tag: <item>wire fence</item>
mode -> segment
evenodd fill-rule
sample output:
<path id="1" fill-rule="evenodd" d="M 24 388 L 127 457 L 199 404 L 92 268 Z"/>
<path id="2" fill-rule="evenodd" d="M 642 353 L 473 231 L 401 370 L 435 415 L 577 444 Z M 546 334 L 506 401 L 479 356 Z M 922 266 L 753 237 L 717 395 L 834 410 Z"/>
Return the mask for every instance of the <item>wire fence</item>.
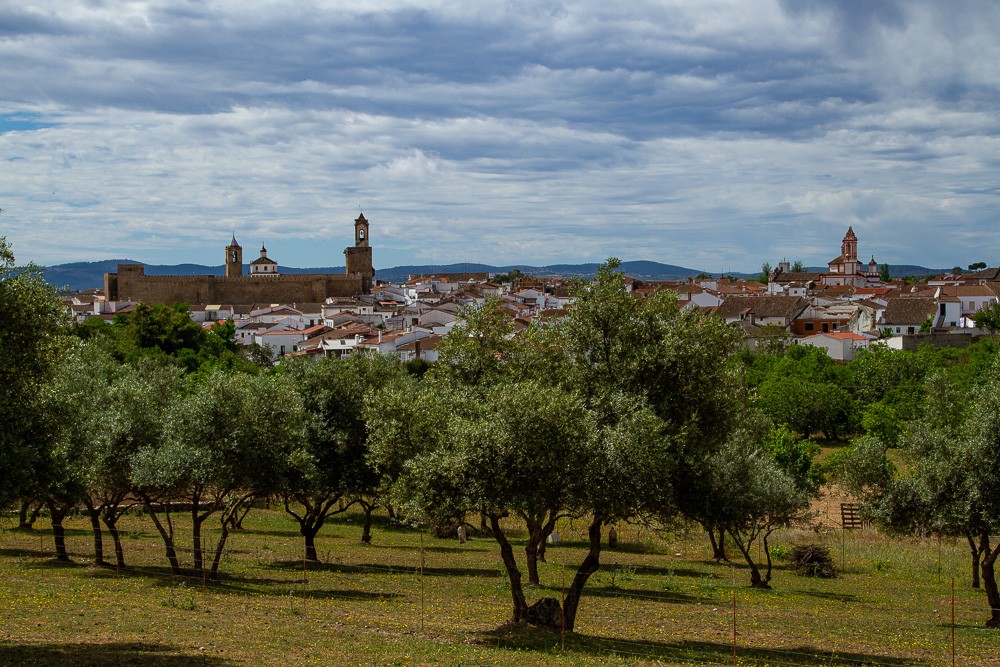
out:
<path id="1" fill-rule="evenodd" d="M 622 552 L 604 552 L 604 565 L 584 591 L 576 633 L 561 632 L 541 648 L 559 653 L 623 658 L 653 664 L 804 666 L 808 665 L 897 667 L 903 665 L 994 665 L 995 638 L 980 628 L 989 611 L 984 595 L 968 591 L 961 543 L 929 540 L 917 546 L 909 564 L 932 582 L 907 598 L 896 625 L 885 623 L 902 603 L 859 590 L 857 595 L 809 584 L 783 568 L 777 573 L 775 593 L 762 593 L 746 588 L 747 572 L 743 565 L 713 565 L 668 553 L 643 553 L 649 538 L 637 527 Z M 214 582 L 209 575 L 217 531 L 205 531 L 205 568 L 197 575 L 190 570 L 195 548 L 182 537 L 174 544 L 185 571 L 170 573 L 158 535 L 126 530 L 124 545 L 128 568 L 117 569 L 112 541 L 105 538 L 106 573 L 153 580 L 160 598 L 152 603 L 184 610 L 218 605 L 216 594 L 238 596 L 249 593 L 264 597 L 272 609 L 295 615 L 297 623 L 322 624 L 343 611 L 343 604 L 358 606 L 378 601 L 391 607 L 376 619 L 384 632 L 435 637 L 471 632 L 498 649 L 517 648 L 522 639 L 482 629 L 501 625 L 510 613 L 510 590 L 493 541 L 481 537 L 461 547 L 412 533 L 384 535 L 383 544 L 358 552 L 356 526 L 337 525 L 337 538 L 317 539 L 319 562 L 306 560 L 301 538 L 287 530 L 233 535 L 220 563 L 221 578 Z M 0 533 L 0 558 L 16 576 L 7 585 L 9 590 L 47 576 L 43 566 L 54 557 L 51 530 L 39 529 L 32 533 L 9 530 Z M 563 598 L 580 556 L 580 545 L 550 545 L 542 588 L 526 590 L 530 596 Z M 890 574 L 892 567 L 867 554 L 861 566 L 861 535 L 833 533 L 826 538 L 831 547 L 842 547 L 842 571 L 864 585 L 865 575 Z M 85 565 L 92 557 L 92 536 L 78 522 L 67 534 L 72 560 Z M 786 605 L 793 593 L 820 601 L 818 606 Z M 48 598 L 50 611 L 61 606 L 58 592 Z M 9 622 L 0 639 L 16 641 Z M 64 612 L 68 617 L 80 613 L 73 606 Z M 788 615 L 815 613 L 812 619 Z"/>

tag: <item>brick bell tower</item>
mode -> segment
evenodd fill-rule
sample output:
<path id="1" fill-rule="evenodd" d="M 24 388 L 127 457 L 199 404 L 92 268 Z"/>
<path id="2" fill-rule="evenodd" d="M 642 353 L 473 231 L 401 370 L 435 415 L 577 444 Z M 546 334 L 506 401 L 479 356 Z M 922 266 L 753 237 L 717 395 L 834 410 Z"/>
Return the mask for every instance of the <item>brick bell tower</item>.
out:
<path id="1" fill-rule="evenodd" d="M 231 243 L 226 247 L 225 274 L 227 278 L 239 277 L 242 276 L 243 263 L 242 260 L 242 249 L 235 238 L 234 233 Z"/>
<path id="2" fill-rule="evenodd" d="M 366 293 L 370 291 L 374 275 L 372 256 L 372 249 L 369 244 L 369 223 L 362 212 L 354 222 L 355 232 L 355 243 L 353 247 L 347 247 L 344 251 L 345 255 L 346 273 L 359 275 L 362 279 L 362 288 Z"/>

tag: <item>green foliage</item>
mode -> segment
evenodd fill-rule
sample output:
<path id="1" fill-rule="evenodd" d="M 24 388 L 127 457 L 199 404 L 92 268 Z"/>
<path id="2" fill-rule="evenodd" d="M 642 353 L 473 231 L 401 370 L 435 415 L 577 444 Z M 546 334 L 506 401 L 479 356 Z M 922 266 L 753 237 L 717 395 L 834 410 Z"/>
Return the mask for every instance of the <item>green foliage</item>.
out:
<path id="1" fill-rule="evenodd" d="M 447 447 L 450 421 L 475 408 L 477 404 L 465 392 L 429 375 L 424 381 L 410 387 L 400 384 L 382 388 L 365 403 L 363 418 L 369 426 L 368 457 L 387 488 L 387 494 L 393 506 L 402 507 L 408 517 L 423 518 L 426 508 L 422 500 L 430 493 L 417 487 L 415 480 L 428 479 L 427 470 L 414 470 L 415 461 L 420 460 L 422 466 L 428 463 L 424 457 Z M 449 485 L 444 491 L 438 492 L 436 511 L 451 517 L 462 510 L 464 501 L 458 489 Z M 438 481 L 448 484 L 450 478 L 445 472 Z M 453 495 L 459 498 L 453 502 L 444 498 Z"/>
<path id="2" fill-rule="evenodd" d="M 188 392 L 169 407 L 163 443 L 140 449 L 135 458 L 134 480 L 139 486 L 184 491 L 191 487 L 210 489 L 220 497 L 237 489 L 248 489 L 263 494 L 276 492 L 284 478 L 284 464 L 289 450 L 301 443 L 304 415 L 301 401 L 288 381 L 278 376 L 256 376 L 215 371 L 199 381 L 189 381 Z"/>
<path id="3" fill-rule="evenodd" d="M 751 569 L 751 586 L 767 588 L 771 577 L 771 558 L 768 539 L 774 530 L 787 525 L 808 508 L 812 477 L 809 471 L 811 460 L 808 447 L 802 447 L 787 429 L 767 430 L 766 421 L 749 414 L 742 424 L 734 430 L 728 442 L 712 459 L 710 492 L 713 498 L 711 524 L 723 528 L 731 536 Z M 765 555 L 766 565 L 763 574 L 753 555 L 752 545 L 759 540 Z M 775 454 L 784 462 L 776 461 Z"/>
<path id="4" fill-rule="evenodd" d="M 956 349 L 949 349 L 933 348 L 936 353 L 936 366 L 941 368 L 954 383 L 963 390 L 969 392 L 987 380 L 995 363 L 1000 354 L 1000 340 L 994 337 L 987 337 L 976 341 L 967 347 Z M 925 347 L 930 351 L 930 346 L 921 346 L 918 352 L 923 353 Z"/>
<path id="5" fill-rule="evenodd" d="M 900 532 L 927 532 L 933 530 L 946 535 L 965 536 L 972 552 L 974 568 L 981 568 L 983 582 L 992 611 L 987 626 L 1000 628 L 1000 596 L 995 577 L 995 564 L 1000 552 L 1000 540 L 994 541 L 1000 528 L 1000 476 L 995 463 L 1000 457 L 1000 364 L 992 368 L 984 383 L 968 394 L 943 371 L 937 371 L 927 377 L 924 403 L 919 416 L 909 423 L 900 440 L 900 449 L 906 464 L 903 474 L 884 483 L 881 492 L 873 495 L 874 515 L 882 526 Z M 973 580 L 977 583 L 979 572 L 974 572 Z"/>
<path id="6" fill-rule="evenodd" d="M 49 493 L 78 502 L 91 500 L 93 506 L 107 506 L 119 503 L 131 490 L 131 459 L 140 448 L 158 447 L 162 441 L 165 414 L 176 399 L 180 385 L 178 369 L 142 359 L 130 364 L 119 364 L 97 340 L 80 341 L 67 350 L 45 391 L 45 410 L 50 417 L 48 432 L 52 447 L 47 476 Z"/>
<path id="7" fill-rule="evenodd" d="M 289 483 L 284 491 L 306 504 L 315 504 L 318 499 L 347 494 L 374 494 L 378 483 L 377 475 L 367 461 L 369 426 L 365 418 L 365 406 L 377 390 L 387 391 L 394 387 L 404 394 L 411 390 L 410 378 L 395 360 L 381 355 L 356 354 L 343 359 L 326 358 L 315 362 L 300 360 L 282 365 L 281 372 L 300 396 L 307 415 L 304 446 L 294 449 Z"/>
<path id="8" fill-rule="evenodd" d="M 901 419 L 908 420 L 914 415 L 922 397 L 924 379 L 933 362 L 931 358 L 909 352 L 893 350 L 884 345 L 878 344 L 859 350 L 855 358 L 847 367 L 847 375 L 854 397 L 862 408 L 876 402 L 892 408 Z"/>
<path id="9" fill-rule="evenodd" d="M 579 507 L 584 496 L 583 486 L 589 483 L 587 472 L 598 449 L 593 442 L 595 430 L 592 414 L 587 411 L 580 397 L 557 387 L 547 387 L 536 382 L 521 382 L 494 386 L 475 412 L 456 421 L 450 430 L 447 450 L 458 454 L 462 464 L 453 472 L 467 484 L 466 491 L 472 508 L 479 507 L 496 514 L 511 513 L 523 515 L 535 512 L 540 508 Z"/>
<path id="10" fill-rule="evenodd" d="M 851 430 L 852 400 L 847 391 L 830 382 L 816 382 L 800 377 L 792 376 L 784 379 L 777 377 L 770 378 L 758 387 L 756 404 L 775 424 L 783 424 L 805 437 L 821 431 L 827 438 L 836 438 Z"/>
<path id="11" fill-rule="evenodd" d="M 493 277 L 493 282 L 498 284 L 513 283 L 524 276 L 523 272 L 519 269 L 516 268 L 506 273 L 498 274 Z"/>
<path id="12" fill-rule="evenodd" d="M 761 272 L 758 278 L 758 281 L 764 284 L 768 284 L 772 270 L 772 265 L 768 262 L 764 262 L 761 267 Z"/>
<path id="13" fill-rule="evenodd" d="M 828 457 L 825 468 L 831 479 L 857 499 L 869 510 L 882 497 L 893 482 L 896 474 L 895 468 L 888 458 L 886 445 L 877 438 L 868 436 L 854 440 L 849 447 L 836 451 Z"/>
<path id="14" fill-rule="evenodd" d="M 211 515 L 219 514 L 221 526 L 210 576 L 215 579 L 233 517 L 248 507 L 253 498 L 279 493 L 289 476 L 288 463 L 292 458 L 291 453 L 302 446 L 306 416 L 299 396 L 284 377 L 270 374 L 250 375 L 217 370 L 203 375 L 187 376 L 187 392 L 168 407 L 162 440 L 139 448 L 132 458 L 132 483 L 147 505 L 180 502 L 192 505 L 192 527 L 191 541 L 195 572 L 200 575 L 204 572 L 204 551 L 201 526 Z M 175 574 L 180 571 L 173 544 L 173 523 L 168 520 L 166 526 L 153 515 Z M 170 508 L 167 504 L 163 509 L 169 519 Z"/>
<path id="15" fill-rule="evenodd" d="M 235 339 L 235 324 L 231 321 L 215 323 L 211 328 L 206 329 L 191 319 L 186 305 L 178 304 L 171 306 L 138 304 L 134 311 L 116 316 L 112 333 L 117 355 L 123 362 L 146 356 L 157 357 L 179 365 L 189 372 L 219 368 L 237 369 L 246 372 L 254 372 L 258 365 L 240 355 Z M 76 327 L 76 332 L 86 337 L 106 332 L 97 324 L 87 324 Z"/>
<path id="16" fill-rule="evenodd" d="M 422 358 L 415 358 L 409 360 L 403 364 L 403 368 L 412 376 L 417 379 L 422 379 L 431 366 L 431 363 Z"/>
<path id="17" fill-rule="evenodd" d="M 989 306 L 981 309 L 972 316 L 972 318 L 977 327 L 993 333 L 1000 332 L 1000 302 L 995 302 Z"/>
<path id="18" fill-rule="evenodd" d="M 865 406 L 862 412 L 861 421 L 861 426 L 867 436 L 877 438 L 891 447 L 896 445 L 903 430 L 904 424 L 900 417 L 897 409 L 890 404 L 880 401 Z"/>
<path id="19" fill-rule="evenodd" d="M 64 346 L 68 320 L 60 304 L 55 290 L 44 281 L 40 268 L 33 265 L 16 268 L 14 255 L 4 236 L 0 238 L 0 372 L 0 420 L 3 424 L 0 438 L 0 504 L 32 491 L 36 467 L 45 464 L 47 458 L 46 417 L 41 404 L 41 389 L 48 379 Z"/>
<path id="20" fill-rule="evenodd" d="M 805 268 L 802 261 L 797 260 L 791 264 L 791 271 L 797 273 L 804 272 Z"/>
<path id="21" fill-rule="evenodd" d="M 776 464 L 793 479 L 797 487 L 812 496 L 817 494 L 825 481 L 821 468 L 813 461 L 820 452 L 820 447 L 812 441 L 800 439 L 785 426 L 773 427 L 763 439 L 762 446 L 769 453 Z"/>
<path id="22" fill-rule="evenodd" d="M 880 280 L 884 283 L 889 283 L 892 279 L 889 266 L 887 263 L 884 263 L 879 266 L 879 274 Z"/>
<path id="23" fill-rule="evenodd" d="M 509 313 L 501 308 L 498 298 L 489 298 L 482 307 L 466 309 L 462 314 L 462 321 L 454 327 L 438 346 L 439 359 L 433 370 L 436 374 L 465 385 L 487 385 L 500 379 L 503 375 L 508 353 L 512 346 L 511 340 L 514 330 L 513 320 Z"/>

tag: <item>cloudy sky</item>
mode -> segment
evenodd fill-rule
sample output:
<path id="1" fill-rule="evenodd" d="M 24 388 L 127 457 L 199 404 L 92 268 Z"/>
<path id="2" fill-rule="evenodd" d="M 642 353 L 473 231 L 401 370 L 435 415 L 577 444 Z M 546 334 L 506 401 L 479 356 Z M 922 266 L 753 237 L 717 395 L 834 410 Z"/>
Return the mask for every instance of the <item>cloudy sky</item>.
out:
<path id="1" fill-rule="evenodd" d="M 863 259 L 938 267 L 1000 261 L 1000 2 L 855 0 L 497 1 L 292 0 L 266 3 L 243 0 L 0 0 L 0 228 L 20 260 L 46 264 L 116 258 L 156 263 L 223 263 L 223 250 L 234 231 L 249 261 L 263 241 L 278 262 L 294 267 L 340 265 L 360 209 L 370 221 L 376 267 L 466 261 L 540 264 L 646 258 L 709 271 L 752 271 L 785 257 L 819 265 L 836 256 L 847 225 L 854 225 Z"/>

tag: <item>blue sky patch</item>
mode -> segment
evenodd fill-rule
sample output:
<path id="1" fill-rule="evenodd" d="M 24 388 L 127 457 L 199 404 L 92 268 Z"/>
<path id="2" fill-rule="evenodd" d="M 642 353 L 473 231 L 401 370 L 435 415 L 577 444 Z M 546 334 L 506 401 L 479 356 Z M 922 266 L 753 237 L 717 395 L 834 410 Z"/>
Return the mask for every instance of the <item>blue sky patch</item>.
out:
<path id="1" fill-rule="evenodd" d="M 30 131 L 44 128 L 53 127 L 55 124 L 42 121 L 40 114 L 32 113 L 12 113 L 10 114 L 0 114 L 0 134 L 12 132 Z"/>

